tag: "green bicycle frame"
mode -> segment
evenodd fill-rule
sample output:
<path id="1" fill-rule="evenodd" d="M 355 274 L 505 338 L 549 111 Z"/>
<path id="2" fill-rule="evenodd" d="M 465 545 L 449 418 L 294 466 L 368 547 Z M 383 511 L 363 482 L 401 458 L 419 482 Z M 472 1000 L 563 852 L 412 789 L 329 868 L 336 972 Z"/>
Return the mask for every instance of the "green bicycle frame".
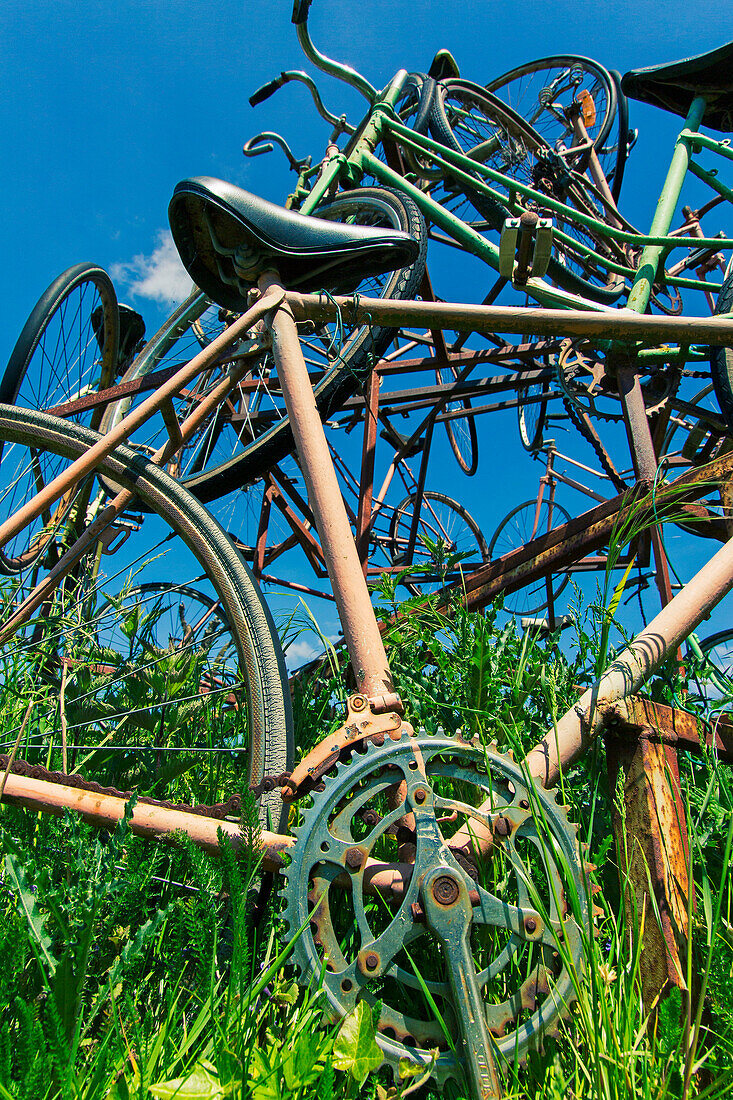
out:
<path id="1" fill-rule="evenodd" d="M 687 170 L 705 182 L 723 198 L 733 198 L 733 192 L 692 159 L 693 153 L 703 148 L 731 160 L 733 151 L 728 144 L 697 132 L 706 106 L 704 96 L 694 99 L 681 134 L 677 138 L 670 168 L 664 183 L 650 231 L 645 235 L 610 225 L 511 178 L 473 158 L 447 148 L 435 140 L 411 130 L 396 119 L 394 109 L 408 73 L 401 69 L 375 100 L 367 116 L 344 152 L 334 151 L 321 165 L 301 173 L 295 195 L 302 198 L 301 212 L 311 214 L 342 180 L 353 186 L 365 173 L 412 198 L 424 215 L 462 249 L 473 254 L 498 273 L 499 267 L 499 248 L 469 224 L 447 210 L 413 182 L 397 173 L 373 154 L 378 143 L 389 137 L 410 153 L 430 160 L 431 164 L 448 172 L 460 183 L 509 207 L 511 213 L 520 214 L 519 197 L 533 202 L 557 216 L 561 222 L 573 222 L 589 229 L 594 235 L 643 251 L 637 269 L 598 254 L 595 250 L 555 228 L 555 236 L 612 273 L 633 281 L 626 307 L 643 314 L 668 255 L 674 248 L 689 247 L 691 238 L 668 233 Z M 566 291 L 533 276 L 523 288 L 538 304 L 550 307 L 578 308 L 601 312 L 614 308 Z M 668 277 L 669 285 L 685 289 L 720 290 L 720 284 L 681 276 Z M 695 237 L 695 249 L 721 249 L 733 247 L 733 239 Z M 510 190 L 510 198 L 491 186 L 492 182 Z"/>

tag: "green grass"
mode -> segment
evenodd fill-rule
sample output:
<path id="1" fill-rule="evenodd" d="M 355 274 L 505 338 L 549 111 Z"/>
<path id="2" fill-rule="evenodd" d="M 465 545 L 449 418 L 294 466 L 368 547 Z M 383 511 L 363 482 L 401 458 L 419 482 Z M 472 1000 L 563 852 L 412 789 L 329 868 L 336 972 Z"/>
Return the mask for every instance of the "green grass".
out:
<path id="1" fill-rule="evenodd" d="M 340 1027 L 325 1020 L 317 981 L 306 991 L 297 986 L 280 937 L 280 905 L 276 892 L 259 906 L 261 877 L 254 861 L 236 857 L 225 843 L 221 861 L 209 860 L 182 837 L 175 847 L 149 844 L 132 836 L 123 821 L 113 834 L 98 834 L 70 813 L 56 819 L 4 806 L 0 810 L 0 1100 L 51 1100 L 56 1098 L 249 1097 L 259 1100 L 404 1095 L 457 1098 L 470 1095 L 461 1080 L 437 1086 L 414 1076 L 397 1088 L 374 1047 L 374 1020 L 367 1014 Z M 627 929 L 617 847 L 611 824 L 615 791 L 609 790 L 601 743 L 563 778 L 563 794 L 595 869 L 596 934 L 586 944 L 587 966 L 576 982 L 575 999 L 558 1033 L 524 1064 L 505 1067 L 505 1095 L 520 1099 L 725 1097 L 733 1087 L 733 922 L 730 862 L 733 833 L 733 776 L 712 756 L 680 757 L 694 888 L 693 941 L 685 980 L 699 998 L 672 997 L 659 1006 L 641 1003 L 642 926 L 656 919 L 654 910 L 633 914 L 636 936 Z M 544 734 L 607 660 L 611 634 L 606 606 L 601 602 L 581 615 L 569 657 L 556 642 L 521 634 L 491 607 L 483 614 L 416 606 L 388 631 L 387 639 L 397 685 L 413 725 L 473 735 L 520 755 Z M 29 647 L 5 658 L 0 702 L 6 730 L 18 730 L 32 700 L 29 744 L 43 764 L 61 766 L 58 727 L 49 680 L 39 675 L 38 654 Z M 164 755 L 130 776 L 141 792 L 205 803 L 236 790 L 236 770 L 223 764 L 218 771 L 194 758 L 166 772 Z M 296 683 L 294 703 L 299 752 L 305 751 L 341 722 L 340 702 L 349 691 L 335 659 Z M 169 713 L 170 729 L 156 728 L 157 745 L 177 736 L 177 724 L 200 722 L 214 741 L 223 736 L 214 724 L 233 718 L 196 704 Z M 651 695 L 666 702 L 683 701 L 675 667 L 670 665 L 651 684 Z M 202 673 L 193 657 L 179 676 L 181 698 Z M 257 831 L 255 809 L 245 795 L 242 825 L 252 838 Z M 683 703 L 704 716 L 708 705 L 704 690 L 696 690 Z M 394 613 L 393 591 L 382 590 L 383 615 Z M 143 660 L 131 644 L 124 661 Z M 694 672 L 704 689 L 704 661 Z"/>

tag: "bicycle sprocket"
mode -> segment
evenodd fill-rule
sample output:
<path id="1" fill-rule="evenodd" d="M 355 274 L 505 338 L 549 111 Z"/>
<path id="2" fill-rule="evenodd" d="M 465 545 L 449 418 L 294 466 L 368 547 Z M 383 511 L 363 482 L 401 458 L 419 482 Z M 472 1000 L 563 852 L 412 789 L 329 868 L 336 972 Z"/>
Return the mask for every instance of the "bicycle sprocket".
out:
<path id="1" fill-rule="evenodd" d="M 582 970 L 590 908 L 589 893 L 575 829 L 552 794 L 536 787 L 510 755 L 442 732 L 404 735 L 381 746 L 368 744 L 332 770 L 303 810 L 282 893 L 300 983 L 322 985 L 331 1018 L 344 1017 L 361 999 L 382 1004 L 377 1040 L 397 1075 L 401 1058 L 428 1069 L 438 1081 L 464 1073 L 470 1054 L 471 1011 L 482 1013 L 494 1060 L 522 1058 L 552 1032 L 574 998 L 574 984 Z M 454 942 L 441 923 L 453 904 L 463 904 L 463 930 Z M 482 831 L 490 838 L 491 855 L 482 858 L 474 840 Z M 466 977 L 478 1003 L 470 1006 L 454 991 L 465 988 Z"/>

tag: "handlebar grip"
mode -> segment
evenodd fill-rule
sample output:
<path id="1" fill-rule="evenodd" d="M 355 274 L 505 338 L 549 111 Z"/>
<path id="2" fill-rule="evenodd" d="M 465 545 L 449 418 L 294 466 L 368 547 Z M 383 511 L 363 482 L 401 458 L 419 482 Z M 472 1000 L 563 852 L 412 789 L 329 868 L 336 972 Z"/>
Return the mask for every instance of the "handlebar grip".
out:
<path id="1" fill-rule="evenodd" d="M 294 3 L 292 17 L 292 23 L 298 25 L 306 23 L 308 18 L 308 13 L 312 0 L 294 0 Z"/>
<path id="2" fill-rule="evenodd" d="M 253 108 L 264 101 L 277 91 L 286 82 L 283 74 L 257 89 L 249 98 L 249 103 Z"/>

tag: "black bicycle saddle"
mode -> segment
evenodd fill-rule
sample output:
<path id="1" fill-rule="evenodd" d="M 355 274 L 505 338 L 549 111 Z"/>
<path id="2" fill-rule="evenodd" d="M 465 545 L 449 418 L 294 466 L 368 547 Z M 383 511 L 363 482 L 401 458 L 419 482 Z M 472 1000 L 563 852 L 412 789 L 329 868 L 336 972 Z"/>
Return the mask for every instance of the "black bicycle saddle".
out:
<path id="1" fill-rule="evenodd" d="M 622 89 L 627 96 L 659 107 L 686 118 L 694 96 L 705 95 L 708 101 L 704 121 L 708 127 L 724 132 L 733 132 L 733 41 L 710 52 L 668 64 L 629 71 L 622 79 Z"/>
<path id="2" fill-rule="evenodd" d="M 261 273 L 271 267 L 277 270 L 285 288 L 306 292 L 321 289 L 346 293 L 355 289 L 364 278 L 410 265 L 418 258 L 419 245 L 410 235 L 398 230 L 344 224 L 287 210 L 223 181 L 209 177 L 196 177 L 179 182 L 169 205 L 169 220 L 176 247 L 191 278 L 213 301 L 237 313 L 247 307 L 247 295 Z"/>

